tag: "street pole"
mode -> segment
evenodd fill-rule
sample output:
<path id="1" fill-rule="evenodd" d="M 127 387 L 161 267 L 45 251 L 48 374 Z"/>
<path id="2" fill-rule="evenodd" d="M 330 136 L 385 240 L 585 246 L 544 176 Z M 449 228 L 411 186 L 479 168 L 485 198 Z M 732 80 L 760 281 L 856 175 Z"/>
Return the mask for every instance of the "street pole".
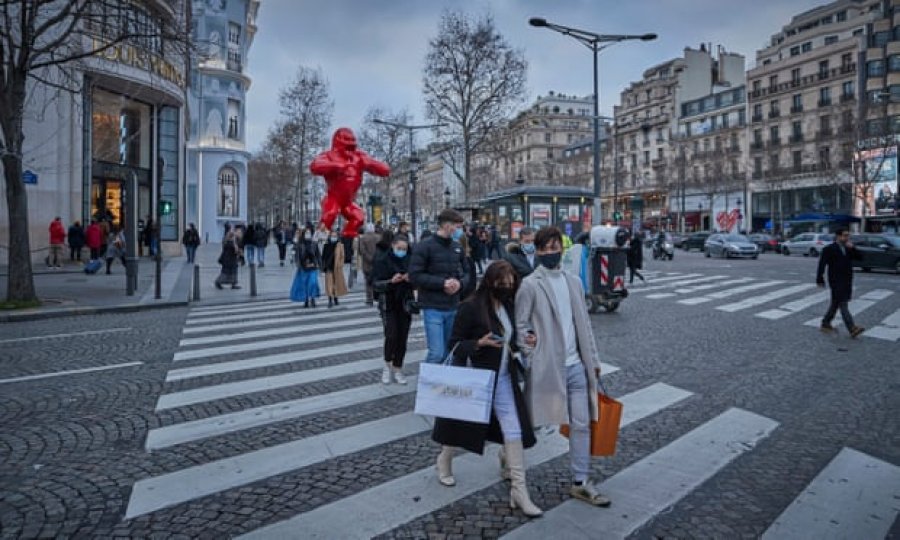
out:
<path id="1" fill-rule="evenodd" d="M 602 223 L 601 215 L 602 207 L 600 196 L 601 181 L 600 174 L 600 164 L 599 109 L 598 66 L 598 56 L 599 52 L 598 41 L 593 41 L 591 45 L 593 56 L 593 145 L 593 176 L 594 206 L 592 224 L 598 224 Z"/>
<path id="2" fill-rule="evenodd" d="M 418 225 L 416 217 L 416 185 L 415 166 L 418 162 L 414 150 L 414 130 L 443 127 L 448 124 L 442 123 L 423 125 L 411 125 L 374 118 L 373 122 L 378 124 L 390 126 L 399 129 L 404 129 L 408 131 L 410 156 L 409 159 L 409 192 L 410 200 L 411 226 L 412 240 L 417 239 Z"/>
<path id="3" fill-rule="evenodd" d="M 599 118 L 598 57 L 599 52 L 612 44 L 629 40 L 639 40 L 648 41 L 657 39 L 657 35 L 652 33 L 640 35 L 604 35 L 552 23 L 542 18 L 530 18 L 529 25 L 536 27 L 544 27 L 575 39 L 589 48 L 593 55 L 593 104 L 594 108 L 593 131 L 593 171 L 594 209 L 592 219 L 592 224 L 601 224 L 600 182 Z"/>
<path id="4" fill-rule="evenodd" d="M 137 287 L 138 262 L 137 255 L 137 243 L 139 239 L 137 231 L 138 215 L 138 179 L 136 173 L 131 173 L 127 184 L 125 196 L 126 230 L 127 234 L 126 239 L 126 296 L 133 296 Z"/>

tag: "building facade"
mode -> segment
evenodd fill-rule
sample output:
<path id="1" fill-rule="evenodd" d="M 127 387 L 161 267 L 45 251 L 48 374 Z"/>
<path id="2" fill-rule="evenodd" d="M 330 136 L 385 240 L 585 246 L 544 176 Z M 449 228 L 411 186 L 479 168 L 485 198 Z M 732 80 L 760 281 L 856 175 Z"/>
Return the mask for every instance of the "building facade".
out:
<path id="1" fill-rule="evenodd" d="M 186 222 L 196 224 L 203 241 L 220 241 L 226 223 L 246 222 L 249 218 L 247 193 L 249 153 L 246 148 L 246 95 L 252 80 L 245 74 L 247 67 L 247 55 L 256 31 L 255 21 L 259 5 L 259 0 L 198 0 L 193 3 L 193 37 L 198 49 L 191 66 L 189 100 L 190 121 L 187 147 Z"/>
<path id="2" fill-rule="evenodd" d="M 900 232 L 900 187 L 897 175 L 897 136 L 900 132 L 900 0 L 884 0 L 879 18 L 870 23 L 867 30 L 865 54 L 861 65 L 865 66 L 863 82 L 865 91 L 859 93 L 865 134 L 856 156 L 857 167 L 854 211 L 864 222 L 865 230 Z"/>
<path id="3" fill-rule="evenodd" d="M 815 227 L 825 219 L 848 223 L 852 220 L 854 163 L 854 149 L 861 136 L 859 91 L 862 81 L 859 61 L 866 39 L 866 28 L 880 13 L 882 0 L 839 0 L 795 16 L 781 31 L 771 37 L 769 45 L 756 53 L 756 66 L 748 71 L 748 104 L 750 111 L 750 141 L 752 200 L 752 229 L 796 232 Z"/>
<path id="4" fill-rule="evenodd" d="M 33 262 L 42 261 L 49 251 L 48 224 L 58 215 L 67 227 L 77 221 L 85 226 L 92 218 L 108 220 L 115 230 L 127 224 L 125 198 L 131 185 L 137 196 L 137 218 L 155 217 L 162 201 L 170 211 L 160 219 L 160 233 L 165 254 L 180 251 L 179 234 L 182 223 L 184 98 L 186 85 L 183 46 L 162 40 L 162 34 L 187 25 L 186 3 L 178 0 L 136 0 L 127 2 L 127 9 L 119 9 L 102 2 L 82 22 L 80 32 L 73 32 L 69 39 L 82 41 L 83 49 L 100 51 L 67 66 L 69 76 L 59 78 L 72 86 L 67 92 L 34 80 L 30 81 L 24 122 L 25 140 L 23 167 L 29 206 L 29 232 Z M 138 28 L 146 35 L 109 46 L 106 40 L 126 28 Z M 8 222 L 0 220 L 0 264 L 8 264 Z M 0 199 L 0 215 L 8 215 L 5 198 Z"/>

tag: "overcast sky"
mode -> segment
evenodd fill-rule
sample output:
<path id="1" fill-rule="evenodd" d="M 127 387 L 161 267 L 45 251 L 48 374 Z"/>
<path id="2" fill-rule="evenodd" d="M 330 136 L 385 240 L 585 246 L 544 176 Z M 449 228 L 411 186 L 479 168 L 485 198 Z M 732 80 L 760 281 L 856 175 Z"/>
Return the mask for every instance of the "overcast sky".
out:
<path id="1" fill-rule="evenodd" d="M 491 13 L 499 31 L 513 47 L 523 50 L 528 64 L 528 102 L 552 90 L 563 94 L 590 95 L 592 88 L 592 63 L 590 51 L 572 38 L 527 25 L 530 17 L 544 17 L 547 21 L 602 33 L 658 33 L 657 41 L 618 43 L 600 54 L 600 94 L 602 114 L 610 115 L 620 92 L 630 81 L 639 80 L 644 69 L 682 54 L 683 49 L 710 42 L 746 56 L 748 68 L 754 65 L 755 52 L 795 14 L 826 3 L 817 0 L 334 0 L 261 0 L 257 34 L 249 54 L 249 74 L 253 81 L 247 100 L 247 141 L 249 150 L 257 151 L 278 114 L 278 91 L 289 83 L 298 65 L 322 68 L 330 84 L 330 92 L 334 102 L 333 129 L 344 125 L 357 129 L 368 108 L 377 105 L 396 112 L 406 107 L 417 122 L 425 122 L 421 88 L 421 75 L 429 39 L 435 36 L 442 11 L 453 8 L 477 15 Z M 417 144 L 422 144 L 426 135 L 420 135 Z"/>

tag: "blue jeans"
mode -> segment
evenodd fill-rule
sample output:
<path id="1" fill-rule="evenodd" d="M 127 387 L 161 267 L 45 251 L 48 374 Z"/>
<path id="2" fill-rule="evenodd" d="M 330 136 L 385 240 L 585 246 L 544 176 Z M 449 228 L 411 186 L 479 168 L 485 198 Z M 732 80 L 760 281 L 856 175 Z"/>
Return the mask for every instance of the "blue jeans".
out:
<path id="1" fill-rule="evenodd" d="M 260 264 L 264 265 L 265 261 L 265 249 L 267 248 L 263 247 L 257 246 L 256 250 L 257 252 L 257 258 L 258 264 Z"/>
<path id="2" fill-rule="evenodd" d="M 447 344 L 450 338 L 456 314 L 456 310 L 423 309 L 422 312 L 423 321 L 428 351 L 425 362 L 435 364 L 442 363 L 447 354 Z"/>
<path id="3" fill-rule="evenodd" d="M 197 246 L 186 246 L 187 260 L 188 263 L 194 263 L 197 249 Z"/>

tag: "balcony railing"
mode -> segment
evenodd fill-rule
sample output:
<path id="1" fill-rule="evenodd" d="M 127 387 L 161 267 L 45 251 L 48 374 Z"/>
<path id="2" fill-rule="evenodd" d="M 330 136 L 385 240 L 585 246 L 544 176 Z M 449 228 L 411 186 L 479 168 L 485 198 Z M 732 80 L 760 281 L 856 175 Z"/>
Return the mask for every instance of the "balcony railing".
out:
<path id="1" fill-rule="evenodd" d="M 773 110 L 768 113 L 768 117 L 771 119 L 772 118 L 776 118 L 780 117 L 780 111 L 776 110 Z"/>
<path id="2" fill-rule="evenodd" d="M 761 114 L 755 114 L 751 117 L 751 121 L 755 123 L 756 122 L 761 122 L 763 119 L 763 115 Z"/>
<path id="3" fill-rule="evenodd" d="M 799 106 L 792 106 L 790 110 L 791 114 L 795 114 L 800 113 L 803 111 L 803 106 L 801 105 Z"/>
<path id="4" fill-rule="evenodd" d="M 755 150 L 758 151 L 763 149 L 764 145 L 763 141 L 755 141 L 750 144 L 750 146 L 751 150 Z"/>
<path id="5" fill-rule="evenodd" d="M 851 63 L 797 79 L 778 84 L 774 88 L 771 86 L 748 92 L 748 100 L 759 100 L 774 95 L 790 91 L 795 91 L 795 89 L 810 86 L 815 86 L 820 85 L 820 81 L 856 73 L 856 63 Z"/>
<path id="6" fill-rule="evenodd" d="M 851 93 L 843 93 L 840 98 L 840 103 L 844 103 L 856 100 L 855 99 L 855 94 Z"/>
<path id="7" fill-rule="evenodd" d="M 816 134 L 816 140 L 821 141 L 829 139 L 833 137 L 833 131 L 829 128 L 827 129 L 820 129 Z"/>
<path id="8" fill-rule="evenodd" d="M 818 104 L 819 107 L 826 107 L 831 106 L 832 102 L 830 98 L 822 98 L 824 99 L 819 99 Z"/>
<path id="9" fill-rule="evenodd" d="M 781 146 L 781 139 L 779 138 L 773 138 L 769 140 L 768 144 L 768 148 L 777 148 Z"/>
<path id="10" fill-rule="evenodd" d="M 790 140 L 789 138 L 791 144 L 795 144 L 803 142 L 804 138 L 804 137 L 802 133 L 798 133 L 790 136 Z"/>

